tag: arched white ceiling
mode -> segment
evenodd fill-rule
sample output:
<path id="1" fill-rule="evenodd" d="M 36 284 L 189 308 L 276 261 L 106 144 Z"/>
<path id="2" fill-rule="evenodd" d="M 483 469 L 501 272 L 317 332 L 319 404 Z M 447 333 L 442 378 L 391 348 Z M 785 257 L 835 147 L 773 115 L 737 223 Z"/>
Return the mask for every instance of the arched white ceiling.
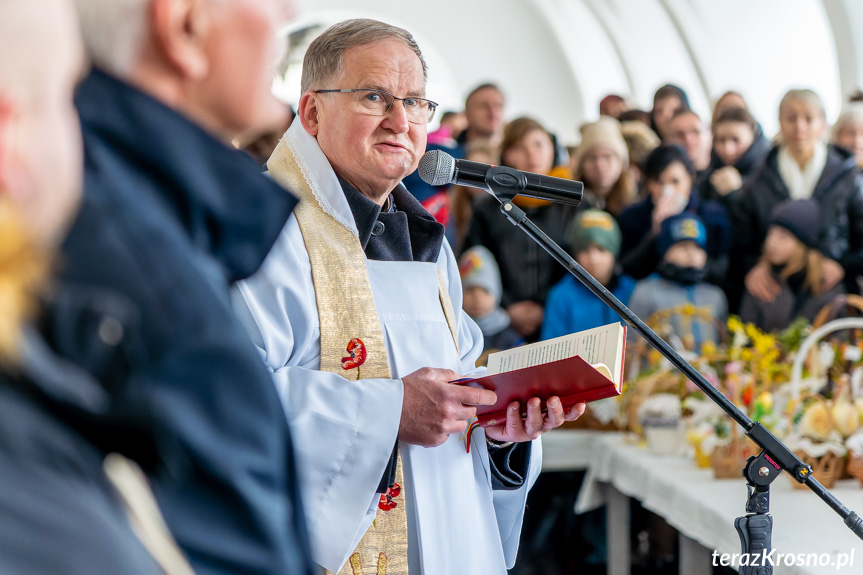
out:
<path id="1" fill-rule="evenodd" d="M 297 0 L 298 18 L 292 29 L 312 23 L 330 24 L 345 18 L 372 17 L 404 27 L 415 35 L 430 66 L 428 94 L 446 109 L 459 109 L 468 90 L 485 80 L 499 83 L 507 94 L 507 118 L 527 114 L 537 118 L 567 142 L 577 141 L 577 125 L 596 118 L 598 100 L 607 93 L 621 93 L 645 110 L 650 107 L 655 88 L 670 81 L 686 89 L 695 111 L 707 115 L 713 99 L 730 88 L 742 91 L 769 135 L 776 130 L 776 107 L 783 93 L 791 87 L 812 87 L 823 97 L 829 120 L 835 118 L 846 95 L 856 87 L 863 73 L 863 3 L 856 0 L 645 0 L 442 0 L 427 6 L 396 0 Z"/>

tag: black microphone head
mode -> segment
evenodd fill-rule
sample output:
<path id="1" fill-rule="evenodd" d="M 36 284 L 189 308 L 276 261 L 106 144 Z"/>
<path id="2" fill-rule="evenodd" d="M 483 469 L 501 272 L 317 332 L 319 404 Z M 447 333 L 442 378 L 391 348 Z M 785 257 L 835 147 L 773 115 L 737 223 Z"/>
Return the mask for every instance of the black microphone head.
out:
<path id="1" fill-rule="evenodd" d="M 437 187 L 446 185 L 453 182 L 455 170 L 455 159 L 450 155 L 440 150 L 432 150 L 425 153 L 421 159 L 418 168 L 419 175 L 422 180 L 428 184 Z"/>

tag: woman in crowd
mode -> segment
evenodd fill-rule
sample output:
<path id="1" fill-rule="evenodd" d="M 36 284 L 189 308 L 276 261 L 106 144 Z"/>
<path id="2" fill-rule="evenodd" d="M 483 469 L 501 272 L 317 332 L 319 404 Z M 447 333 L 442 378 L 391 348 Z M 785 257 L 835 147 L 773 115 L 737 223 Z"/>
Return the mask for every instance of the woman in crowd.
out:
<path id="1" fill-rule="evenodd" d="M 780 286 L 780 293 L 771 301 L 762 301 L 748 292 L 744 292 L 740 313 L 742 321 L 753 323 L 761 329 L 767 331 L 779 331 L 785 329 L 798 317 L 804 317 L 811 322 L 820 310 L 835 297 L 843 292 L 841 283 L 828 290 L 823 284 L 821 275 L 822 257 L 817 248 L 817 232 L 819 220 L 819 206 L 812 200 L 790 200 L 778 206 L 773 212 L 763 250 L 762 260 L 769 268 L 772 279 Z"/>
<path id="2" fill-rule="evenodd" d="M 621 263 L 625 272 L 638 280 L 654 272 L 659 260 L 656 243 L 663 221 L 668 218 L 685 212 L 699 216 L 706 227 L 706 250 L 708 258 L 706 269 L 706 281 L 720 285 L 726 272 L 732 240 L 730 225 L 725 208 L 715 202 L 701 200 L 693 190 L 695 168 L 683 149 L 677 146 L 665 145 L 655 149 L 646 160 L 644 171 L 648 196 L 623 212 L 618 219 L 622 234 Z"/>
<path id="3" fill-rule="evenodd" d="M 653 107 L 650 112 L 651 127 L 662 140 L 667 139 L 667 124 L 678 110 L 690 108 L 688 97 L 682 88 L 672 84 L 667 84 L 662 86 L 655 92 L 653 102 Z"/>
<path id="4" fill-rule="evenodd" d="M 824 144 L 827 127 L 822 103 L 814 91 L 804 89 L 787 92 L 779 105 L 779 116 L 781 143 L 772 149 L 760 170 L 732 200 L 735 206 L 732 212 L 741 270 L 745 273 L 745 285 L 748 292 L 761 301 L 772 302 L 781 292 L 781 286 L 772 278 L 768 263 L 759 260 L 762 246 L 767 235 L 771 214 L 778 204 L 791 199 L 812 199 L 819 205 L 820 215 L 817 232 L 817 245 L 823 256 L 822 267 L 823 289 L 830 289 L 845 278 L 849 286 L 860 272 L 863 262 L 863 180 L 852 153 L 844 149 Z"/>
<path id="5" fill-rule="evenodd" d="M 831 135 L 831 141 L 834 145 L 839 146 L 853 153 L 858 167 L 863 167 L 863 103 L 853 102 L 843 111 L 837 119 L 833 127 Z"/>
<path id="6" fill-rule="evenodd" d="M 619 215 L 624 209 L 633 203 L 636 191 L 628 169 L 629 159 L 628 149 L 621 133 L 619 121 L 609 117 L 605 117 L 596 122 L 584 125 L 581 129 L 582 138 L 574 161 L 573 178 L 584 183 L 584 194 L 581 206 L 587 208 L 593 208 L 605 210 L 615 216 Z"/>
<path id="7" fill-rule="evenodd" d="M 760 131 L 756 122 L 746 109 L 739 107 L 730 107 L 723 110 L 715 119 L 712 126 L 713 138 L 713 152 L 712 171 L 699 187 L 699 194 L 705 200 L 724 201 L 730 193 L 741 188 L 746 181 L 759 169 L 770 148 L 770 144 L 763 136 L 759 136 Z"/>
<path id="8" fill-rule="evenodd" d="M 503 288 L 502 305 L 510 315 L 513 327 L 529 340 L 535 340 L 543 321 L 543 306 L 549 290 L 566 272 L 545 251 L 525 234 L 518 230 L 501 214 L 499 202 L 488 195 L 476 203 L 465 247 L 482 244 L 491 251 L 499 265 Z M 512 121 L 505 127 L 501 150 L 501 163 L 515 169 L 561 177 L 570 177 L 567 167 L 555 167 L 555 149 L 551 136 L 539 123 L 529 118 L 523 117 Z M 529 198 L 516 197 L 514 203 L 524 210 L 528 217 L 565 249 L 569 247 L 568 230 L 578 208 Z"/>

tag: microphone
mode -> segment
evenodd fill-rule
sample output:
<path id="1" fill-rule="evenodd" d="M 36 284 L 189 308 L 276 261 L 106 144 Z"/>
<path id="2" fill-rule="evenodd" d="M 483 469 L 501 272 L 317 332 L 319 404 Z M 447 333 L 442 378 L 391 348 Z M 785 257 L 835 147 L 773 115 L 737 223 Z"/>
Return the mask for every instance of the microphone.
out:
<path id="1" fill-rule="evenodd" d="M 428 184 L 437 187 L 451 184 L 455 184 L 484 189 L 496 197 L 495 192 L 512 191 L 511 195 L 518 195 L 570 205 L 580 205 L 583 193 L 583 183 L 579 182 L 521 171 L 510 168 L 457 159 L 440 150 L 433 150 L 425 153 L 420 161 L 418 169 L 420 178 Z"/>

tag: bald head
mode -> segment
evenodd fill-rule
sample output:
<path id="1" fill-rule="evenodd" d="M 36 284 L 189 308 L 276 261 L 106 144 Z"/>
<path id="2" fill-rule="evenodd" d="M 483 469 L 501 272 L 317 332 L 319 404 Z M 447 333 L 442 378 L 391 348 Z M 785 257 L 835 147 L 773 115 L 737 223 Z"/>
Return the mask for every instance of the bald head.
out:
<path id="1" fill-rule="evenodd" d="M 0 201 L 10 205 L 23 217 L 24 222 L 39 240 L 48 243 L 58 240 L 74 212 L 78 201 L 81 175 L 81 153 L 80 134 L 72 101 L 74 87 L 83 70 L 83 51 L 74 14 L 69 0 L 1 0 L 0 5 L 0 52 L 4 60 L 0 70 Z"/>

